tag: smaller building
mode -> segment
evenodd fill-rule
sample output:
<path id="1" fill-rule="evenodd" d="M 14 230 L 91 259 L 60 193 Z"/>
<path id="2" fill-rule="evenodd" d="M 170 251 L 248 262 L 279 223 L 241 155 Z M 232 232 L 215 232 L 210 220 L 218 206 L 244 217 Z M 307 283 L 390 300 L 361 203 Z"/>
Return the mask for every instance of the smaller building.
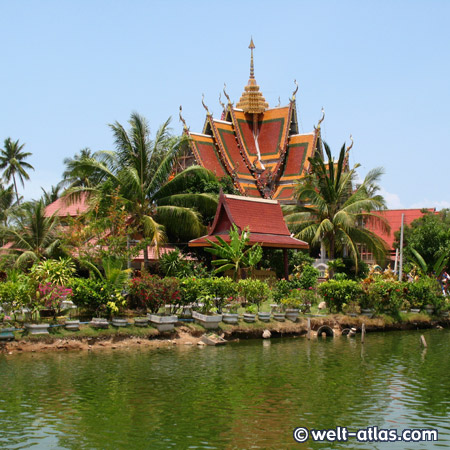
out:
<path id="1" fill-rule="evenodd" d="M 217 242 L 217 235 L 225 241 L 230 242 L 229 231 L 235 224 L 241 233 L 248 229 L 250 236 L 249 246 L 258 243 L 263 247 L 284 249 L 285 276 L 288 277 L 288 268 L 287 249 L 309 249 L 309 244 L 291 236 L 284 219 L 280 204 L 275 200 L 269 200 L 225 194 L 221 193 L 214 221 L 207 235 L 190 241 L 188 247 L 207 247 L 212 245 L 207 241 Z"/>

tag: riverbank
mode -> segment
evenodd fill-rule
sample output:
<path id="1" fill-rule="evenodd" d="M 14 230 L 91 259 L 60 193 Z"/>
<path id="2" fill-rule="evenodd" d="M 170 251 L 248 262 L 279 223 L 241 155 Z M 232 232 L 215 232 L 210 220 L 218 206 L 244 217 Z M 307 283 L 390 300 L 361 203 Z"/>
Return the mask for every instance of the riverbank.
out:
<path id="1" fill-rule="evenodd" d="M 82 325 L 80 331 L 68 331 L 61 327 L 52 329 L 49 335 L 32 336 L 16 330 L 14 341 L 0 343 L 0 352 L 8 354 L 31 352 L 54 351 L 97 351 L 105 349 L 114 349 L 131 347 L 156 348 L 178 345 L 195 345 L 199 344 L 201 336 L 207 332 L 202 326 L 194 323 L 179 323 L 173 332 L 167 333 L 160 333 L 153 327 L 144 328 L 132 326 L 124 328 L 117 328 L 111 327 L 105 330 L 97 330 L 88 325 Z M 442 327 L 446 328 L 450 327 L 450 318 L 431 317 L 426 314 L 414 314 L 410 313 L 402 315 L 400 321 L 395 321 L 391 316 L 382 316 L 371 318 L 364 316 L 353 317 L 339 314 L 316 317 L 310 317 L 311 325 L 311 336 L 316 337 L 321 327 L 329 327 L 335 336 L 341 335 L 343 330 L 355 328 L 359 331 L 364 323 L 367 332 L 409 330 Z M 290 321 L 280 322 L 272 320 L 268 323 L 257 321 L 253 323 L 247 323 L 242 321 L 237 325 L 229 325 L 222 323 L 216 332 L 227 341 L 262 338 L 264 331 L 269 330 L 271 338 L 284 337 L 304 337 L 307 333 L 307 317 L 302 317 L 295 323 Z"/>

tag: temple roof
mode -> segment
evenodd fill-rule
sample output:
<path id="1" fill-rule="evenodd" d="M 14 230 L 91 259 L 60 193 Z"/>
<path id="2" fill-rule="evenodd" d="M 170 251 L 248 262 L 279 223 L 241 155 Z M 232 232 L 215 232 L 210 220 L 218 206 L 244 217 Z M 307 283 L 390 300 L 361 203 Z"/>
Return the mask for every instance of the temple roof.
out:
<path id="1" fill-rule="evenodd" d="M 217 242 L 216 236 L 220 235 L 225 241 L 229 241 L 229 231 L 234 223 L 240 232 L 248 229 L 250 232 L 250 245 L 258 243 L 265 247 L 307 249 L 309 247 L 307 243 L 292 237 L 285 223 L 280 204 L 274 200 L 268 200 L 232 195 L 224 195 L 223 192 L 220 196 L 219 203 L 216 213 L 215 218 L 208 235 L 189 241 L 189 247 L 199 247 L 210 246 L 208 240 Z"/>
<path id="2" fill-rule="evenodd" d="M 317 149 L 321 154 L 320 125 L 311 133 L 299 134 L 298 129 L 295 95 L 298 88 L 298 84 L 287 106 L 270 108 L 261 93 L 254 77 L 253 51 L 254 45 L 252 40 L 249 47 L 251 51 L 250 79 L 240 100 L 235 107 L 224 89 L 224 93 L 228 100 L 228 105 L 223 105 L 223 113 L 220 119 L 214 119 L 203 101 L 203 105 L 207 112 L 205 124 L 201 134 L 190 132 L 183 119 L 185 133 L 190 137 L 190 146 L 197 163 L 210 170 L 219 178 L 227 175 L 231 177 L 236 187 L 242 195 L 259 198 L 272 198 L 287 202 L 292 201 L 295 184 L 306 175 L 309 167 L 308 159 Z"/>

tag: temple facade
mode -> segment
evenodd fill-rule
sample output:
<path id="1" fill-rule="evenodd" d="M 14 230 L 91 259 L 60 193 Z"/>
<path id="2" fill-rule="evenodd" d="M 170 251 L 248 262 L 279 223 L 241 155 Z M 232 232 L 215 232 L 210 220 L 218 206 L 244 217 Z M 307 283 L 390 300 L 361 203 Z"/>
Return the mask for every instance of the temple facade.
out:
<path id="1" fill-rule="evenodd" d="M 234 105 L 224 88 L 224 93 L 228 101 L 227 105 L 222 104 L 223 111 L 220 119 L 214 119 L 203 101 L 202 102 L 207 114 L 202 133 L 191 132 L 180 113 L 180 118 L 184 124 L 184 131 L 189 137 L 191 156 L 196 163 L 212 171 L 217 177 L 230 176 L 241 195 L 252 197 L 278 200 L 284 203 L 292 200 L 296 183 L 308 173 L 309 167 L 308 157 L 313 156 L 316 150 L 323 154 L 320 133 L 320 124 L 323 118 L 311 133 L 299 134 L 295 96 L 298 90 L 297 86 L 287 106 L 269 107 L 256 81 L 254 73 L 253 51 L 255 47 L 252 40 L 249 47 L 251 51 L 250 76 L 238 104 Z"/>

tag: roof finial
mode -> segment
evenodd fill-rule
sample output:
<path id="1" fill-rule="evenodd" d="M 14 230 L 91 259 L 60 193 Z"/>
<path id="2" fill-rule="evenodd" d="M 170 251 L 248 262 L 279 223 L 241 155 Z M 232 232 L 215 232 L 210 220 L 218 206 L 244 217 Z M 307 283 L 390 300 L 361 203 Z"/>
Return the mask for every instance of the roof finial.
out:
<path id="1" fill-rule="evenodd" d="M 226 85 L 224 82 L 224 86 L 223 90 L 224 94 L 228 101 L 228 104 L 232 105 L 232 103 L 230 98 L 226 91 Z"/>
<path id="2" fill-rule="evenodd" d="M 219 102 L 222 107 L 223 111 L 227 110 L 226 109 L 226 106 L 225 105 L 221 100 L 221 93 L 219 93 Z"/>
<path id="3" fill-rule="evenodd" d="M 277 108 L 278 107 L 280 107 L 281 103 L 281 99 L 279 95 L 278 100 Z"/>
<path id="4" fill-rule="evenodd" d="M 294 84 L 295 82 L 296 87 L 292 95 L 292 101 L 295 101 L 296 95 L 297 91 L 298 93 L 299 86 L 295 78 L 294 80 Z"/>
<path id="5" fill-rule="evenodd" d="M 204 97 L 205 97 L 203 93 L 202 95 L 202 104 L 206 111 L 207 111 L 207 115 L 211 115 L 208 108 L 205 103 L 204 101 Z"/>
<path id="6" fill-rule="evenodd" d="M 347 147 L 346 151 L 349 152 L 352 147 L 353 147 L 354 141 L 351 133 L 350 136 L 351 143 L 349 147 Z"/>
<path id="7" fill-rule="evenodd" d="M 251 49 L 251 55 L 250 72 L 250 79 L 254 79 L 254 67 L 253 54 L 253 50 L 255 47 L 252 37 L 251 36 L 250 46 L 249 44 L 249 49 Z"/>
<path id="8" fill-rule="evenodd" d="M 322 116 L 318 123 L 318 124 L 317 128 L 320 129 L 321 124 L 323 121 L 325 117 L 325 111 L 323 107 L 322 106 L 321 113 L 322 111 Z"/>
<path id="9" fill-rule="evenodd" d="M 182 107 L 180 104 L 179 111 L 179 118 L 182 123 L 183 123 L 183 127 L 186 132 L 188 129 L 185 119 L 182 116 Z"/>

